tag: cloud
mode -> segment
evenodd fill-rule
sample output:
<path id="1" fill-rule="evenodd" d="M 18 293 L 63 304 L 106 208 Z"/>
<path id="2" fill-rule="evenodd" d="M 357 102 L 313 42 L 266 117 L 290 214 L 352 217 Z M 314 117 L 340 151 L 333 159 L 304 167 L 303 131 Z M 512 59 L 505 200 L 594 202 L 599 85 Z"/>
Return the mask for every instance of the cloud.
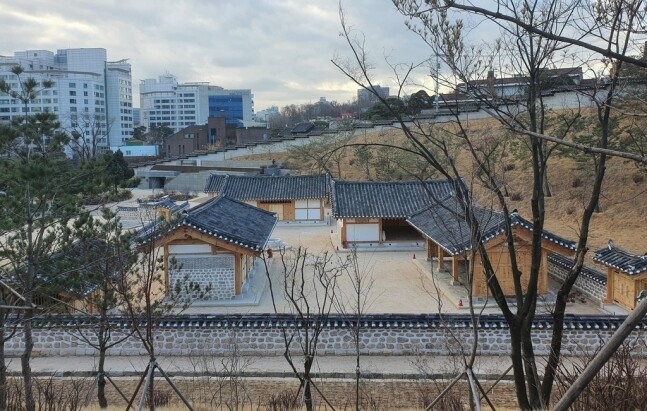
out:
<path id="1" fill-rule="evenodd" d="M 0 55 L 12 55 L 15 50 L 46 49 L 54 51 L 61 48 L 98 47 L 107 48 L 109 60 L 129 59 L 136 93 L 140 79 L 155 78 L 167 72 L 176 75 L 180 82 L 205 81 L 227 88 L 251 88 L 255 96 L 255 104 L 257 111 L 272 105 L 300 104 L 325 97 L 329 100 L 347 101 L 355 97 L 357 88 L 329 61 L 336 55 L 348 55 L 348 47 L 339 36 L 340 27 L 337 1 L 313 0 L 306 2 L 299 0 L 226 0 L 212 1 L 142 0 L 127 2 L 108 0 L 52 2 L 48 0 L 33 0 L 28 2 L 5 2 L 0 10 L 0 21 L 5 33 L 11 33 L 0 38 Z M 363 33 L 371 59 L 376 65 L 375 74 L 377 83 L 390 86 L 392 76 L 383 60 L 386 54 L 394 61 L 410 61 L 427 58 L 428 52 L 418 39 L 403 26 L 404 18 L 395 11 L 390 0 L 344 0 L 343 5 L 347 19 L 357 31 Z"/>

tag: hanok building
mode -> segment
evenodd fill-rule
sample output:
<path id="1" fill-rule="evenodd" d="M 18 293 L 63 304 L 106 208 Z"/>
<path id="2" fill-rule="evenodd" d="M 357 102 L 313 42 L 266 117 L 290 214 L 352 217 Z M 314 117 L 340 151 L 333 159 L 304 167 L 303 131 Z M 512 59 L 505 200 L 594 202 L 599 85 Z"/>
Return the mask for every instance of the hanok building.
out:
<path id="1" fill-rule="evenodd" d="M 422 237 L 407 221 L 408 216 L 428 206 L 435 200 L 447 197 L 452 191 L 452 184 L 447 180 L 428 180 L 430 181 L 364 182 L 336 181 L 332 183 L 332 207 L 333 215 L 337 220 L 339 234 L 342 245 L 402 242 L 423 241 Z"/>
<path id="2" fill-rule="evenodd" d="M 224 175 L 212 174 L 208 180 L 204 191 L 212 196 L 223 194 L 228 197 L 238 200 L 276 214 L 279 221 L 309 222 L 324 221 L 324 206 L 329 194 L 330 180 L 328 175 L 282 176 L 252 176 Z"/>
<path id="3" fill-rule="evenodd" d="M 594 261 L 607 267 L 607 295 L 604 303 L 615 303 L 627 309 L 632 310 L 636 307 L 637 299 L 647 288 L 647 255 L 639 255 L 633 254 L 616 246 L 612 241 L 609 241 L 608 246 L 595 252 Z"/>
<path id="4" fill-rule="evenodd" d="M 476 205 L 471 208 L 476 224 L 468 225 L 465 210 L 454 197 L 448 197 L 410 216 L 406 221 L 417 229 L 426 239 L 427 260 L 437 259 L 439 269 L 444 270 L 446 257 L 451 259 L 451 268 L 452 284 L 468 284 L 467 275 L 468 260 L 471 259 L 471 252 L 479 243 L 483 243 L 492 267 L 505 295 L 515 295 L 510 252 L 507 245 L 506 222 L 503 214 L 488 208 Z M 522 274 L 522 288 L 526 290 L 530 273 L 533 232 L 533 224 L 521 217 L 516 211 L 509 216 L 517 265 Z M 541 259 L 538 286 L 538 292 L 542 294 L 548 291 L 548 254 L 553 253 L 571 256 L 576 248 L 574 243 L 544 230 L 541 234 Z M 475 250 L 474 257 L 472 291 L 474 297 L 486 297 L 489 293 L 483 264 L 479 252 Z"/>
<path id="5" fill-rule="evenodd" d="M 154 239 L 156 247 L 163 247 L 166 285 L 172 288 L 177 282 L 185 279 L 199 285 L 201 290 L 211 290 L 202 297 L 206 300 L 228 300 L 240 295 L 256 267 L 257 259 L 263 251 L 276 223 L 276 217 L 269 212 L 221 195 L 183 213 L 178 222 L 162 235 Z M 143 236 L 151 236 L 154 231 L 146 227 L 139 234 Z"/>

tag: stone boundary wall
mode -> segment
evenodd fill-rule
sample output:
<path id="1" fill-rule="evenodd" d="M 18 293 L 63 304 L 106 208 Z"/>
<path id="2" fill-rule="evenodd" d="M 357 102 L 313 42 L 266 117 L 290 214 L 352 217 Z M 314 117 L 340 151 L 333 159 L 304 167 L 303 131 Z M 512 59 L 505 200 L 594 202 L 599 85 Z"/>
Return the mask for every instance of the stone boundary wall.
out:
<path id="1" fill-rule="evenodd" d="M 299 340 L 304 334 L 302 325 L 297 321 L 289 321 L 286 316 L 269 315 L 257 316 L 255 321 L 219 319 L 215 316 L 205 316 L 203 320 L 179 322 L 161 321 L 157 324 L 156 339 L 156 351 L 158 355 L 170 356 L 203 355 L 229 355 L 233 343 L 241 355 L 282 355 L 284 350 L 283 330 L 294 336 L 293 349 L 299 353 Z M 360 349 L 362 355 L 453 355 L 461 349 L 468 349 L 474 337 L 468 320 L 463 316 L 457 319 L 420 321 L 402 321 L 390 319 L 387 315 L 380 316 L 374 315 L 361 323 L 361 336 Z M 622 318 L 600 320 L 601 316 L 573 321 L 566 319 L 563 346 L 564 352 L 574 355 L 595 350 L 601 342 L 606 342 L 621 323 Z M 42 356 L 62 356 L 95 355 L 96 351 L 78 337 L 78 330 L 70 326 L 49 324 L 36 324 L 33 334 L 35 351 Z M 327 323 L 321 335 L 318 350 L 321 355 L 354 355 L 352 323 L 341 320 Z M 501 316 L 480 321 L 479 355 L 509 355 L 509 332 L 504 323 Z M 548 355 L 551 337 L 551 326 L 546 320 L 535 323 L 533 337 L 536 355 Z M 141 342 L 131 335 L 122 343 L 112 348 L 108 354 L 124 356 L 146 354 Z M 5 343 L 6 355 L 20 355 L 23 345 L 19 334 Z M 631 337 L 642 340 L 640 355 L 647 356 L 647 337 L 643 331 L 647 329 L 647 322 L 642 322 Z M 112 331 L 112 339 L 118 339 L 126 336 L 126 329 Z M 88 324 L 85 328 L 85 336 L 92 335 Z"/>
<path id="2" fill-rule="evenodd" d="M 580 275 L 574 285 L 574 289 L 581 292 L 593 300 L 600 303 L 606 298 L 607 288 L 607 280 L 606 275 L 599 271 L 584 266 Z M 562 283 L 564 281 L 572 264 L 572 260 L 557 254 L 551 254 L 548 258 L 548 274 Z"/>

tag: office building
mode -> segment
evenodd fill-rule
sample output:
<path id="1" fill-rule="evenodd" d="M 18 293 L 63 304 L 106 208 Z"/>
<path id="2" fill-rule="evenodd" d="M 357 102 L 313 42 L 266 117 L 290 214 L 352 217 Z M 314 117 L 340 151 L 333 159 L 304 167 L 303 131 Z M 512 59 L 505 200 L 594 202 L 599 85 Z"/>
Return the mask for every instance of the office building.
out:
<path id="1" fill-rule="evenodd" d="M 224 115 L 228 124 L 242 127 L 243 121 L 249 121 L 253 119 L 253 96 L 250 89 L 228 90 L 218 86 L 211 85 L 207 82 L 178 83 L 177 78 L 170 74 L 165 74 L 156 79 L 145 79 L 140 82 L 140 120 L 142 125 L 148 128 L 152 125 L 166 125 L 176 132 L 188 126 L 206 124 L 209 117 L 218 117 Z"/>
<path id="2" fill-rule="evenodd" d="M 13 56 L 0 56 L 0 78 L 5 80 L 13 90 L 20 90 L 19 78 L 11 72 L 12 66 L 21 66 L 25 71 L 20 77 L 21 82 L 31 77 L 41 85 L 43 81 L 50 80 L 54 83 L 52 87 L 39 89 L 35 99 L 27 107 L 28 113 L 51 112 L 56 114 L 63 129 L 69 132 L 75 131 L 82 135 L 85 143 L 95 145 L 98 152 L 106 150 L 111 146 L 119 146 L 131 137 L 133 125 L 132 110 L 132 90 L 131 67 L 127 59 L 112 62 L 107 60 L 107 50 L 102 48 L 80 48 L 78 49 L 61 49 L 55 52 L 44 50 L 30 50 L 15 52 Z M 21 102 L 0 93 L 0 121 L 8 121 L 23 114 L 24 108 Z"/>

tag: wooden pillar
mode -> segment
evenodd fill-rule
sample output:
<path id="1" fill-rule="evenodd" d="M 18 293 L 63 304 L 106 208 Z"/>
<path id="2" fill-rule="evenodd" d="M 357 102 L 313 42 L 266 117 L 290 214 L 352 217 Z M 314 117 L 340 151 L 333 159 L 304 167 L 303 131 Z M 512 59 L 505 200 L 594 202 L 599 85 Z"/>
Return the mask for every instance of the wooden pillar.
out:
<path id="1" fill-rule="evenodd" d="M 170 289 L 170 283 L 169 262 L 169 248 L 168 244 L 165 244 L 163 250 L 164 248 L 164 280 L 165 290 L 167 295 Z"/>
<path id="2" fill-rule="evenodd" d="M 451 270 L 452 280 L 452 285 L 460 285 L 459 270 L 459 256 L 452 256 L 452 266 Z"/>
<path id="3" fill-rule="evenodd" d="M 444 262 L 444 256 L 445 254 L 443 249 L 439 246 L 437 247 L 438 253 L 438 271 L 443 270 L 445 269 Z"/>
<path id="4" fill-rule="evenodd" d="M 235 295 L 240 295 L 242 290 L 242 275 L 241 270 L 242 272 L 241 263 L 242 255 L 236 255 L 235 253 L 235 259 L 234 257 L 235 263 Z"/>
<path id="5" fill-rule="evenodd" d="M 435 245 L 431 240 L 427 239 L 426 240 L 425 244 L 426 248 L 426 257 L 427 261 L 432 261 L 434 254 L 435 248 L 434 250 Z"/>
<path id="6" fill-rule="evenodd" d="M 607 274 L 607 282 L 606 286 L 607 288 L 606 297 L 604 301 L 604 303 L 612 303 L 614 299 L 614 273 L 612 269 L 608 267 Z"/>
<path id="7" fill-rule="evenodd" d="M 540 271 L 540 275 L 538 287 L 538 293 L 543 294 L 547 293 L 548 289 L 548 252 L 544 249 L 542 249 L 541 262 Z"/>

